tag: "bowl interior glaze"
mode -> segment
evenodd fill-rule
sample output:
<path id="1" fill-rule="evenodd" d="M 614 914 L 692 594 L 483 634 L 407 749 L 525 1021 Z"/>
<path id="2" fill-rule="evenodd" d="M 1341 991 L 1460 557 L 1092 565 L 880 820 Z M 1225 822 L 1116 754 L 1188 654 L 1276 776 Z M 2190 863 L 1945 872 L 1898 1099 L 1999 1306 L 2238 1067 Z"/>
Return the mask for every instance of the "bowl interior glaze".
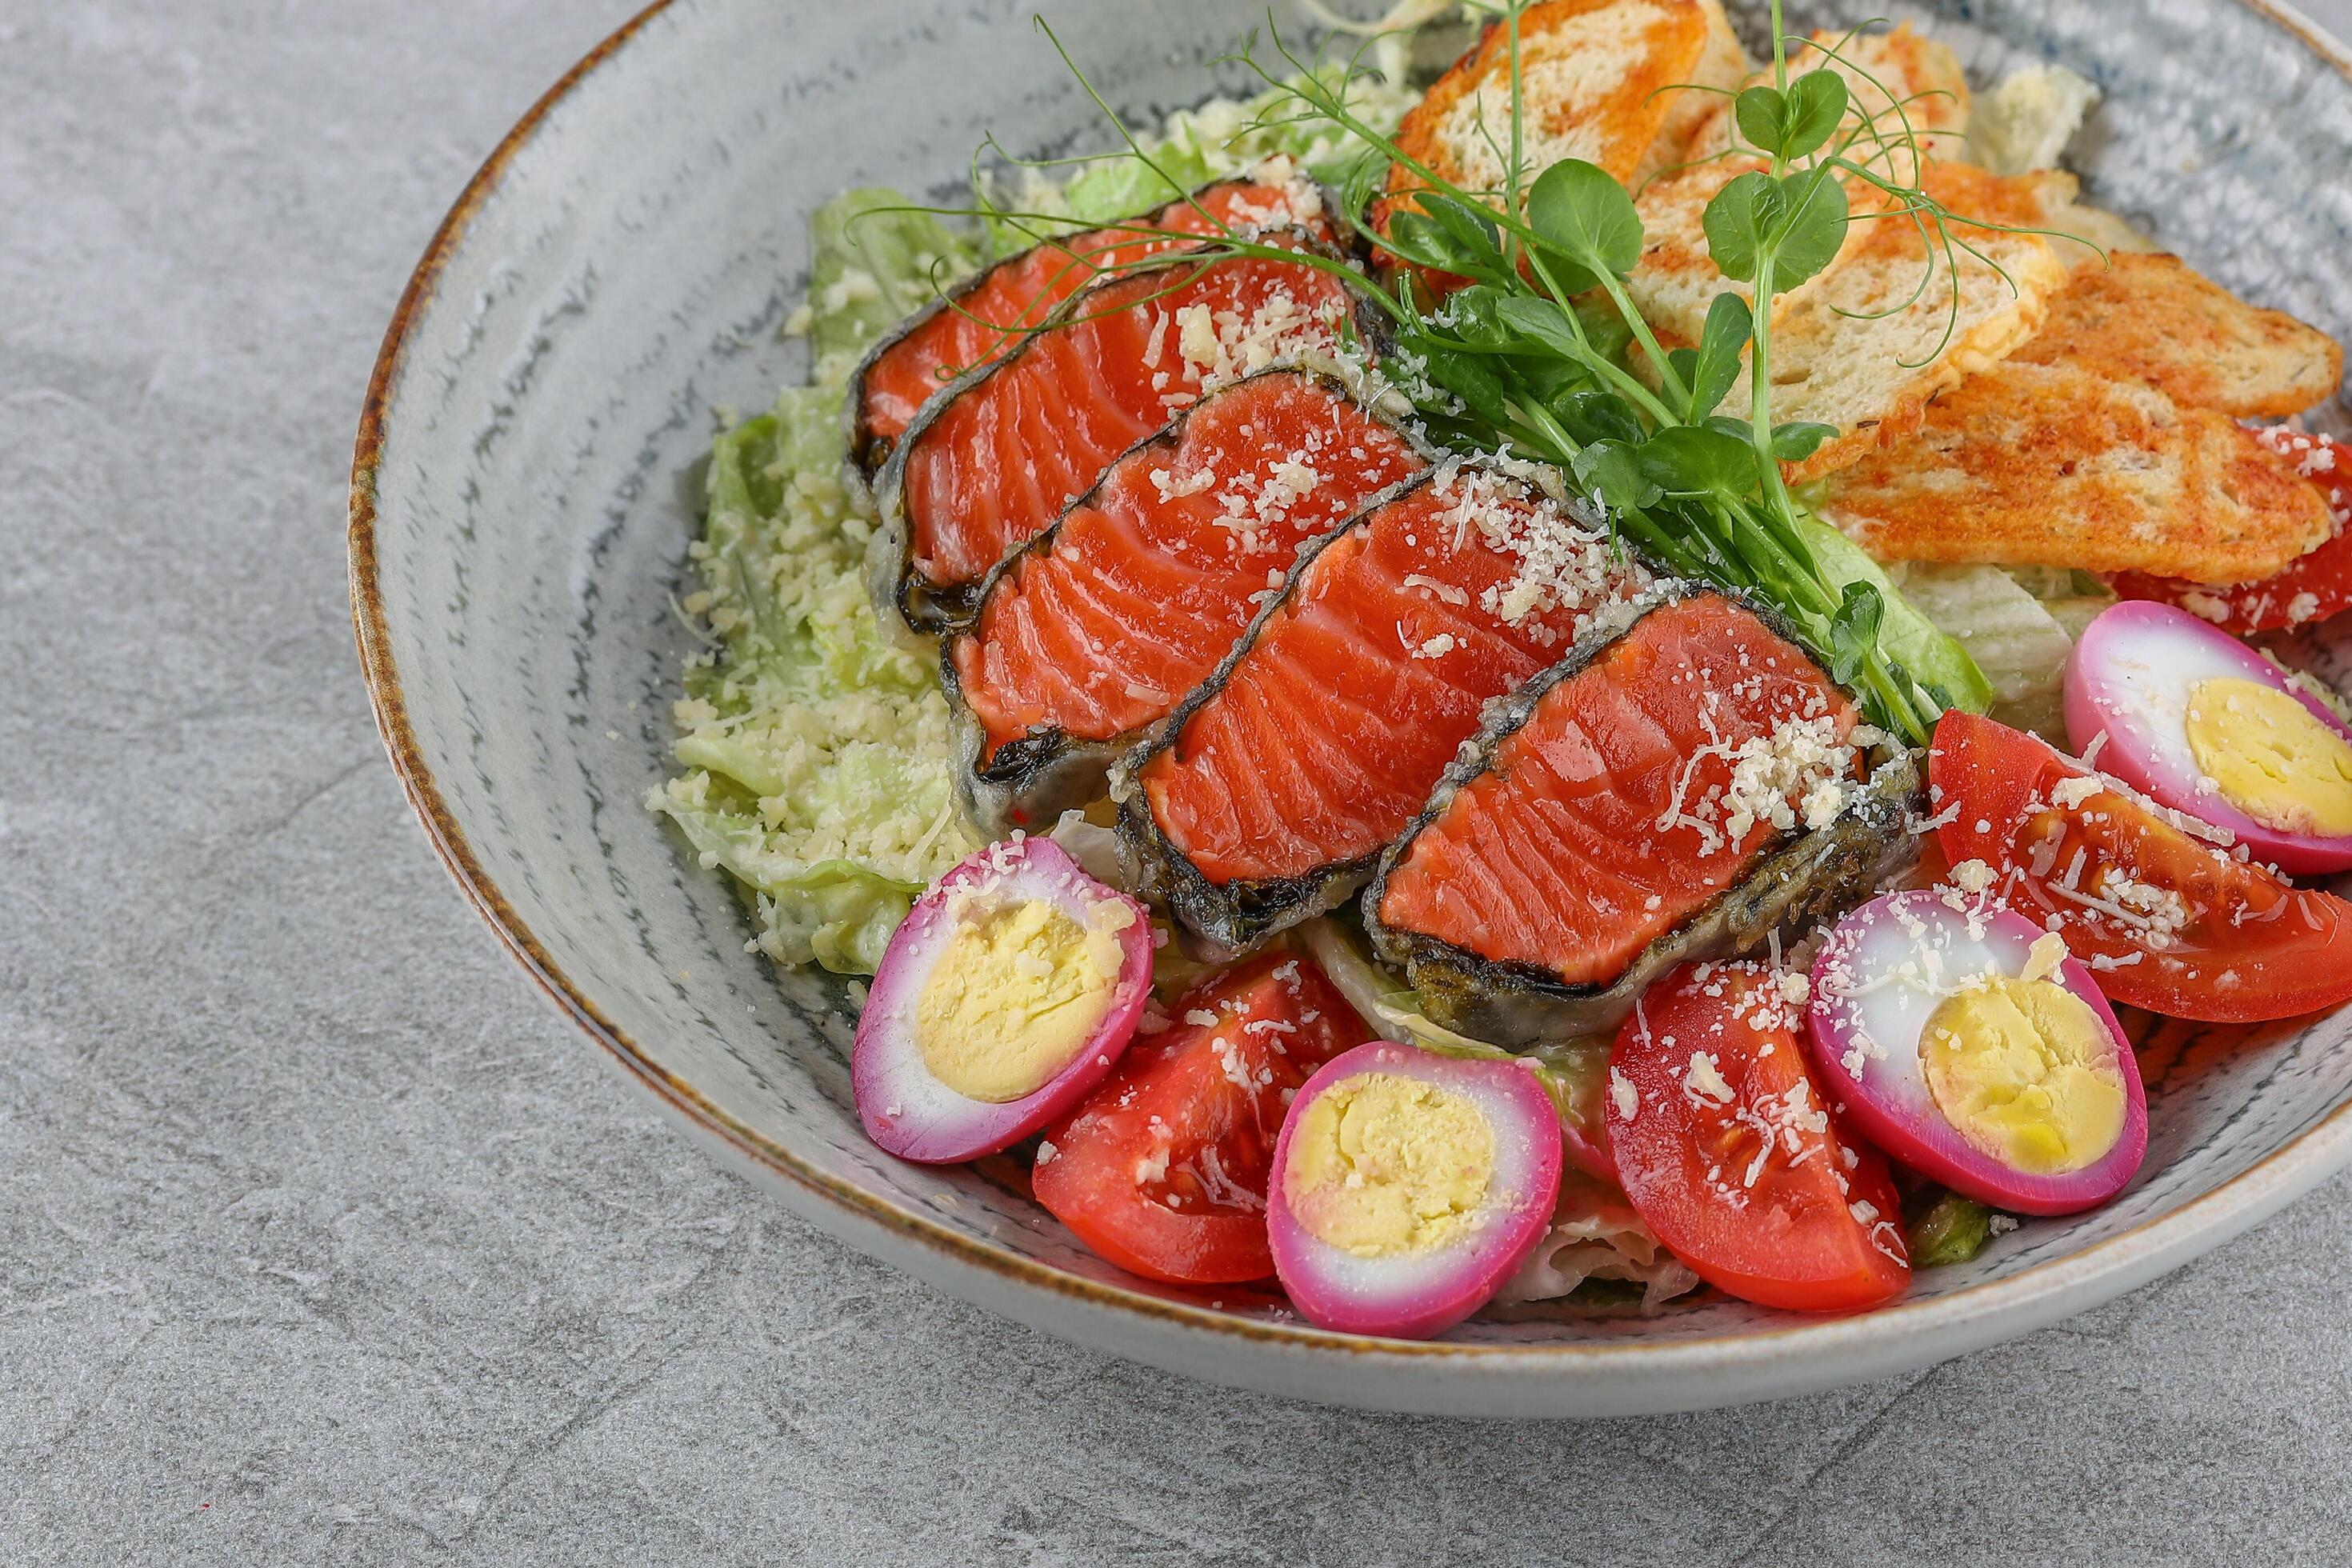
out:
<path id="1" fill-rule="evenodd" d="M 2235 1031 L 2164 1025 L 2144 1053 L 2153 1121 L 2144 1176 L 2107 1209 L 2009 1234 L 1971 1264 L 1925 1274 L 1904 1304 L 1864 1319 L 1811 1323 L 1712 1299 L 1646 1321 L 1542 1313 L 1472 1323 L 1427 1347 L 1351 1341 L 1307 1329 L 1267 1297 L 1154 1288 L 1096 1261 L 1040 1212 L 1004 1162 L 941 1170 L 898 1163 L 865 1141 L 849 1097 L 850 986 L 748 955 L 742 907 L 639 802 L 666 772 L 669 700 L 692 637 L 677 608 L 709 436 L 722 409 L 755 410 L 805 365 L 778 331 L 805 277 L 805 214 L 845 186 L 875 182 L 947 195 L 984 132 L 1014 148 L 1059 149 L 1101 134 L 1091 108 L 1027 20 L 1032 0 L 907 0 L 885 8 L 676 0 L 638 18 L 542 100 L 468 189 L 402 301 L 371 392 L 353 473 L 352 574 L 362 654 L 389 747 L 438 850 L 508 946 L 557 1001 L 667 1107 L 817 1223 L 957 1292 L 1057 1332 L 1197 1375 L 1349 1404 L 1492 1414 L 1600 1414 L 1729 1403 L 1888 1373 L 1987 1344 L 2125 1289 L 2249 1225 L 2352 1155 L 2350 1019 Z M 2291 14 L 2231 0 L 1951 0 L 1895 8 L 1953 43 L 1980 82 L 2019 61 L 2053 58 L 2091 76 L 2108 94 L 2077 151 L 2089 192 L 2247 295 L 2352 338 L 2352 184 L 2309 177 L 2352 158 L 2352 77 Z M 1265 17 L 1259 0 L 1092 0 L 1051 7 L 1063 38 L 1110 100 L 1139 119 L 1203 97 L 1202 63 Z M 1791 8 L 1805 26 L 1862 20 L 1882 7 L 1843 3 Z"/>

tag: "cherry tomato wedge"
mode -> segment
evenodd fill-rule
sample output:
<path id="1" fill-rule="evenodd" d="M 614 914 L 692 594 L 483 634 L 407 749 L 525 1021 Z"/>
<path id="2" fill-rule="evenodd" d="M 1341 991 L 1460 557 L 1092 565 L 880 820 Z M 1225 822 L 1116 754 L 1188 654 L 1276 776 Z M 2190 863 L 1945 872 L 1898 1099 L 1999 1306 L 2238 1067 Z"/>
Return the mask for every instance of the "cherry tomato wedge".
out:
<path id="1" fill-rule="evenodd" d="M 2261 432 L 2259 439 L 2294 463 L 2302 473 L 2328 492 L 2336 521 L 2334 537 L 2267 580 L 2232 586 L 2213 586 L 2136 573 L 2120 574 L 2111 584 L 2125 598 L 2156 600 L 2174 605 L 2239 636 L 2322 621 L 2352 606 L 2352 447 L 2325 437 L 2277 427 Z"/>
<path id="2" fill-rule="evenodd" d="M 1950 861 L 1981 860 L 1995 871 L 1994 889 L 2011 905 L 2058 931 L 2112 1000 L 2183 1019 L 2239 1023 L 2293 1016 L 2352 1000 L 2352 903 L 2290 882 L 2198 835 L 2218 832 L 2142 800 L 2031 736 L 1979 716 L 1952 710 L 1938 721 L 1930 755 L 1931 800 L 1940 814 L 1953 814 L 1937 834 Z"/>
<path id="3" fill-rule="evenodd" d="M 1313 1071 L 1334 1056 L 1376 1037 L 1321 972 L 1302 956 L 1273 952 L 1205 978 L 1175 1006 L 1176 1026 L 1157 1037 L 1139 1036 L 1114 1072 L 1083 1107 L 1044 1136 L 1032 1184 L 1037 1200 L 1097 1255 L 1132 1273 L 1177 1284 L 1240 1283 L 1272 1276 L 1265 1198 L 1272 1154 L 1292 1095 Z"/>
<path id="4" fill-rule="evenodd" d="M 1619 1032 L 1611 1058 L 1609 1126 L 1617 1176 L 1637 1213 L 1673 1253 L 1704 1279 L 1733 1295 L 1767 1306 L 1824 1312 L 1860 1310 L 1884 1302 L 1905 1289 L 1910 1272 L 1895 1188 L 1880 1155 L 1850 1137 L 1822 1100 L 1797 1037 L 1801 1011 L 1783 997 L 1779 978 L 1759 964 L 1686 964 L 1654 985 Z"/>

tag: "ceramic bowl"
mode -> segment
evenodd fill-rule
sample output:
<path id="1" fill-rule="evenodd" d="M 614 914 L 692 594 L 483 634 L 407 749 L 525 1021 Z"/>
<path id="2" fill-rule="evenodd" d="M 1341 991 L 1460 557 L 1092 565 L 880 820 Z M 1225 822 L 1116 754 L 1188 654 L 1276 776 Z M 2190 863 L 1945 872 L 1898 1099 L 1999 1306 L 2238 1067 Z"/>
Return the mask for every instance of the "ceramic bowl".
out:
<path id="1" fill-rule="evenodd" d="M 1028 20 L 1034 0 L 910 0 L 847 8 L 791 0 L 670 0 L 605 41 L 532 108 L 459 198 L 398 305 L 364 405 L 352 488 L 351 569 L 361 651 L 385 742 L 433 842 L 492 930 L 557 1005 L 680 1122 L 818 1226 L 946 1289 L 1055 1333 L 1182 1373 L 1310 1399 L 1433 1412 L 1588 1415 L 1735 1403 L 1879 1376 L 1982 1347 L 2127 1290 L 2257 1221 L 2352 1158 L 2352 1016 L 2244 1033 L 2168 1026 L 2145 1053 L 2154 1123 L 2145 1174 L 2108 1208 L 2006 1235 L 1971 1264 L 1924 1273 L 1900 1304 L 1857 1319 L 1811 1321 L 1711 1298 L 1653 1319 L 1546 1316 L 1474 1323 L 1425 1345 L 1357 1339 L 1311 1330 L 1262 1296 L 1153 1288 L 1092 1259 L 999 1171 L 899 1164 L 864 1139 L 849 1095 L 850 990 L 746 954 L 742 908 L 638 802 L 665 772 L 668 699 L 690 636 L 673 609 L 717 412 L 758 408 L 803 364 L 777 330 L 803 286 L 805 214 L 845 185 L 877 182 L 947 195 L 984 131 L 1013 148 L 1061 148 L 1100 128 Z M 2251 0 L 1950 0 L 1894 10 L 1932 22 L 1981 79 L 2021 60 L 2054 58 L 2091 76 L 2108 96 L 2077 151 L 2091 192 L 2237 289 L 2352 338 L 2352 184 L 2313 174 L 2352 165 L 2352 58 L 2284 8 Z M 1141 116 L 1203 97 L 1202 63 L 1265 16 L 1261 0 L 1076 0 L 1052 7 L 1065 40 L 1115 103 Z M 1884 5 L 1791 6 L 1802 26 L 1862 20 Z"/>

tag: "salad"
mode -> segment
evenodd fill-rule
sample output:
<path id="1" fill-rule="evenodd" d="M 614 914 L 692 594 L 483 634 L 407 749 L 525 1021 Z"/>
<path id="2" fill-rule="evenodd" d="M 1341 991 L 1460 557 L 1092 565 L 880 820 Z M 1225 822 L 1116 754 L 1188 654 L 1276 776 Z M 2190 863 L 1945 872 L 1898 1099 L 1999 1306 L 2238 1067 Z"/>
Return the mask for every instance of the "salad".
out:
<path id="1" fill-rule="evenodd" d="M 2151 1016 L 2251 1023 L 2352 1001 L 2352 907 L 2315 881 L 2352 868 L 2352 723 L 2336 693 L 2278 660 L 2273 635 L 2352 608 L 2352 451 L 2302 421 L 2338 391 L 2341 351 L 2314 328 L 2240 300 L 2088 202 L 2058 161 L 2097 92 L 2053 67 L 1973 91 L 1947 46 L 1906 27 L 1769 37 L 1753 57 L 1715 0 L 1407 0 L 1347 58 L 1303 56 L 1273 27 L 1234 58 L 1261 89 L 1182 112 L 1095 157 L 1033 163 L 985 148 L 963 207 L 853 190 L 815 215 L 808 295 L 787 326 L 811 347 L 811 377 L 717 437 L 688 618 L 704 638 L 677 705 L 677 773 L 647 803 L 748 896 L 753 949 L 871 980 L 854 1038 L 853 1087 L 866 1134 L 902 1160 L 1017 1163 L 1040 1205 L 1111 1266 L 1176 1287 L 1273 1287 L 1318 1326 L 1409 1338 L 1533 1302 L 1649 1311 L 1701 1287 L 1794 1312 L 1867 1310 L 2016 1226 L 2113 1200 L 2145 1160 L 2149 1116 L 2133 1040 Z"/>

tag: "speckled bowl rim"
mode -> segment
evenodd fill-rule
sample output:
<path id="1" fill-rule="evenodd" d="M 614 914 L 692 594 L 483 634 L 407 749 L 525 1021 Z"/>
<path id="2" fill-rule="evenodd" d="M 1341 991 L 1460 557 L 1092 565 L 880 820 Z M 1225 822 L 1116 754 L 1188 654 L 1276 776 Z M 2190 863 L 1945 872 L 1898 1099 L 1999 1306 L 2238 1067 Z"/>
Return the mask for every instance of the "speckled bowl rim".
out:
<path id="1" fill-rule="evenodd" d="M 434 780 L 409 721 L 377 578 L 376 479 L 395 385 L 415 325 L 432 300 L 440 273 L 507 168 L 560 101 L 621 50 L 673 1 L 653 0 L 564 73 L 500 141 L 459 195 L 427 246 L 395 306 L 369 382 L 355 442 L 349 501 L 349 576 L 357 647 L 376 721 L 392 763 L 434 848 L 479 915 L 549 998 L 662 1102 L 759 1174 L 827 1208 L 839 1234 L 912 1243 L 950 1273 L 977 1272 L 1013 1290 L 1041 1290 L 1078 1306 L 1160 1321 L 1162 1325 L 1329 1358 L 1334 1372 L 1374 1359 L 1458 1364 L 1482 1380 L 1565 1372 L 1685 1380 L 1790 1355 L 1894 1370 L 1995 1342 L 2115 1297 L 2242 1233 L 2352 1162 L 2352 1100 L 2229 1181 L 2167 1215 L 2004 1279 L 1853 1317 L 1785 1321 L 1699 1340 L 1538 1345 L 1375 1339 L 1244 1318 L 1080 1277 L 968 1236 L 830 1175 L 737 1120 L 645 1054 L 554 962 L 476 856 Z M 2278 26 L 2352 81 L 2352 51 L 2282 0 L 2215 0 L 2238 5 Z M 1923 1354 L 1903 1343 L 1942 1343 Z"/>

